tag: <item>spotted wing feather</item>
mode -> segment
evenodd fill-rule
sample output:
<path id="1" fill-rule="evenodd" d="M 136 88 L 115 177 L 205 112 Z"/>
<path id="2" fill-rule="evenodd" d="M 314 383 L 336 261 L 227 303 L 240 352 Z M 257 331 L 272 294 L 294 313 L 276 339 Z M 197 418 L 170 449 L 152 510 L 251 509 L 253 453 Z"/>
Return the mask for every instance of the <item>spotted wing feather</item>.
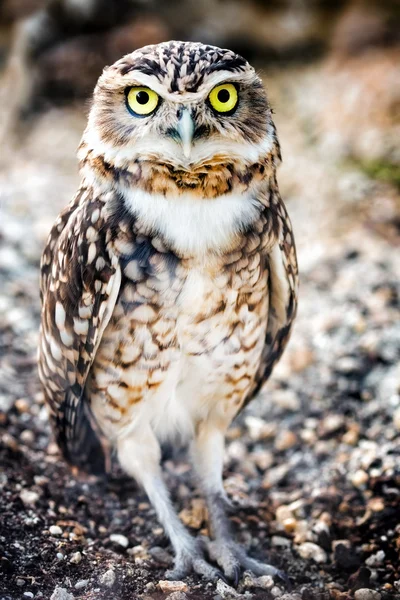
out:
<path id="1" fill-rule="evenodd" d="M 105 464 L 104 453 L 100 439 L 92 424 L 89 405 L 85 397 L 85 384 L 104 330 L 112 314 L 120 287 L 121 275 L 117 257 L 112 252 L 109 241 L 109 230 L 104 227 L 105 214 L 104 203 L 101 198 L 93 199 L 86 190 L 81 190 L 68 208 L 62 213 L 51 231 L 41 262 L 41 284 L 42 316 L 39 355 L 39 371 L 56 439 L 66 460 L 74 465 L 98 473 L 104 471 Z"/>
<path id="2" fill-rule="evenodd" d="M 277 240 L 268 253 L 269 279 L 269 306 L 268 321 L 263 352 L 254 387 L 246 400 L 246 404 L 250 401 L 269 377 L 275 365 L 282 355 L 290 336 L 297 309 L 298 287 L 298 268 L 295 243 L 290 220 L 284 204 L 278 195 L 276 194 L 271 207 L 273 211 L 277 227 Z"/>

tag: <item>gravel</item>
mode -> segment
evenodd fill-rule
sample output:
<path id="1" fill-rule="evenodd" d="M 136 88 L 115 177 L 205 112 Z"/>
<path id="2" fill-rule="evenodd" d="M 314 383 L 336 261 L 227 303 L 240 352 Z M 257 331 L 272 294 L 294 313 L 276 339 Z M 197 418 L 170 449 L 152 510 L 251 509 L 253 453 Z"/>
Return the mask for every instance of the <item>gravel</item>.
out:
<path id="1" fill-rule="evenodd" d="M 323 66 L 272 73 L 269 79 L 285 160 L 279 177 L 297 236 L 301 279 L 299 315 L 289 347 L 268 385 L 228 431 L 224 485 L 236 509 L 230 519 L 238 539 L 255 558 L 267 561 L 288 573 L 291 590 L 279 582 L 244 574 L 237 590 L 226 583 L 208 584 L 192 575 L 173 589 L 165 579 L 165 569 L 172 559 L 172 550 L 143 492 L 114 465 L 107 481 L 72 473 L 61 460 L 51 437 L 36 370 L 39 316 L 38 281 L 39 256 L 49 229 L 59 210 L 67 203 L 78 182 L 74 154 L 84 123 L 83 110 L 66 108 L 48 112 L 36 121 L 21 147 L 10 152 L 8 169 L 0 171 L 2 218 L 0 222 L 0 371 L 0 521 L 1 587 L 7 599 L 20 600 L 26 591 L 43 600 L 103 599 L 204 600 L 227 598 L 301 600 L 391 600 L 400 594 L 398 549 L 400 545 L 400 393 L 400 330 L 399 191 L 394 185 L 368 178 L 357 165 L 350 167 L 326 150 L 307 109 L 304 91 L 311 82 L 313 90 L 322 89 L 324 80 L 333 77 Z M 178 452 L 164 460 L 164 474 L 181 518 L 194 534 L 207 534 L 205 507 L 190 473 L 187 456 Z M 313 96 L 320 116 L 324 97 Z"/>
<path id="2" fill-rule="evenodd" d="M 114 570 L 113 569 L 109 569 L 104 573 L 102 574 L 99 581 L 100 581 L 101 585 L 102 585 L 108 588 L 112 588 L 114 586 L 116 579 L 116 575 Z"/>

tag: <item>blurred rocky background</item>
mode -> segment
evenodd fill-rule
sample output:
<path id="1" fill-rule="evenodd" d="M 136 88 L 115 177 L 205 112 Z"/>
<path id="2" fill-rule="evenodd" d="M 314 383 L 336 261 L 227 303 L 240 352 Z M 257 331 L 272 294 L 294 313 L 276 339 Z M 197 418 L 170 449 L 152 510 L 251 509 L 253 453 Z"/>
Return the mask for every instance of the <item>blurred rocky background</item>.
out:
<path id="1" fill-rule="evenodd" d="M 396 0 L 219 0 L 50 0 L 0 0 L 0 572 L 0 599 L 39 598 L 57 600 L 80 598 L 200 600 L 230 598 L 300 600 L 384 600 L 400 597 L 400 247 L 400 3 Z M 299 317 L 287 352 L 260 396 L 239 419 L 229 434 L 225 473 L 227 490 L 239 506 L 232 520 L 242 541 L 258 559 L 264 556 L 287 572 L 293 584 L 291 591 L 267 578 L 244 577 L 236 591 L 226 584 L 207 585 L 194 577 L 172 588 L 163 579 L 163 567 L 171 560 L 170 549 L 143 494 L 122 477 L 103 482 L 74 477 L 60 459 L 51 438 L 35 365 L 39 319 L 38 274 L 40 254 L 53 221 L 72 196 L 79 181 L 75 153 L 85 122 L 90 94 L 103 67 L 139 46 L 172 38 L 199 40 L 235 49 L 251 61 L 263 77 L 273 105 L 284 157 L 278 180 L 296 231 L 301 277 Z M 195 531 L 206 532 L 205 509 L 193 483 L 185 457 L 165 461 L 165 472 L 183 521 Z"/>

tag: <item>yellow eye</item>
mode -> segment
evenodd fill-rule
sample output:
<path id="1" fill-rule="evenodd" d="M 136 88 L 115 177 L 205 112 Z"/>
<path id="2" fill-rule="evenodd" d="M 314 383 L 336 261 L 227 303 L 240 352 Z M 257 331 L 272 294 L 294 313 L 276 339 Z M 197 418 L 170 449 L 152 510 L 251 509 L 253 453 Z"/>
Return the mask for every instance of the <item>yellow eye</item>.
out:
<path id="1" fill-rule="evenodd" d="M 209 96 L 209 100 L 214 110 L 220 113 L 228 113 L 232 111 L 236 107 L 238 100 L 238 92 L 236 86 L 232 84 L 228 83 L 226 84 L 218 85 L 210 92 Z"/>
<path id="2" fill-rule="evenodd" d="M 157 93 L 146 87 L 132 87 L 126 91 L 126 99 L 128 108 L 133 115 L 137 116 L 146 116 L 153 112 L 157 107 L 159 103 L 159 97 Z"/>

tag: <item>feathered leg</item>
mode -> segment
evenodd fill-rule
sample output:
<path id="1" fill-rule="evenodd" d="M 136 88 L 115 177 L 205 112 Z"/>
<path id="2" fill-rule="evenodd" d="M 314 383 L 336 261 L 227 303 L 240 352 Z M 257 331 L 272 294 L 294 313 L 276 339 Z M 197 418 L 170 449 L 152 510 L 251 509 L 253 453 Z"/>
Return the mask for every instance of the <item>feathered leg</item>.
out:
<path id="1" fill-rule="evenodd" d="M 219 428 L 210 422 L 199 425 L 192 449 L 194 463 L 207 504 L 209 515 L 209 521 L 212 539 L 206 543 L 210 558 L 216 562 L 222 569 L 225 575 L 237 585 L 242 570 L 250 570 L 256 575 L 266 575 L 277 576 L 286 581 L 286 576 L 273 566 L 262 563 L 249 557 L 239 544 L 234 541 L 229 519 L 226 513 L 226 507 L 230 504 L 223 487 L 222 478 L 225 428 Z"/>
<path id="2" fill-rule="evenodd" d="M 170 540 L 175 552 L 174 569 L 167 572 L 166 576 L 170 579 L 176 580 L 188 575 L 192 570 L 210 580 L 218 579 L 221 575 L 220 571 L 208 563 L 204 558 L 199 543 L 191 536 L 182 523 L 173 507 L 165 484 L 162 477 L 160 466 L 160 458 L 161 454 L 160 447 L 156 438 L 149 426 L 140 431 L 136 431 L 129 436 L 118 440 L 118 455 L 122 468 L 143 486 L 157 514 L 158 518 Z"/>

